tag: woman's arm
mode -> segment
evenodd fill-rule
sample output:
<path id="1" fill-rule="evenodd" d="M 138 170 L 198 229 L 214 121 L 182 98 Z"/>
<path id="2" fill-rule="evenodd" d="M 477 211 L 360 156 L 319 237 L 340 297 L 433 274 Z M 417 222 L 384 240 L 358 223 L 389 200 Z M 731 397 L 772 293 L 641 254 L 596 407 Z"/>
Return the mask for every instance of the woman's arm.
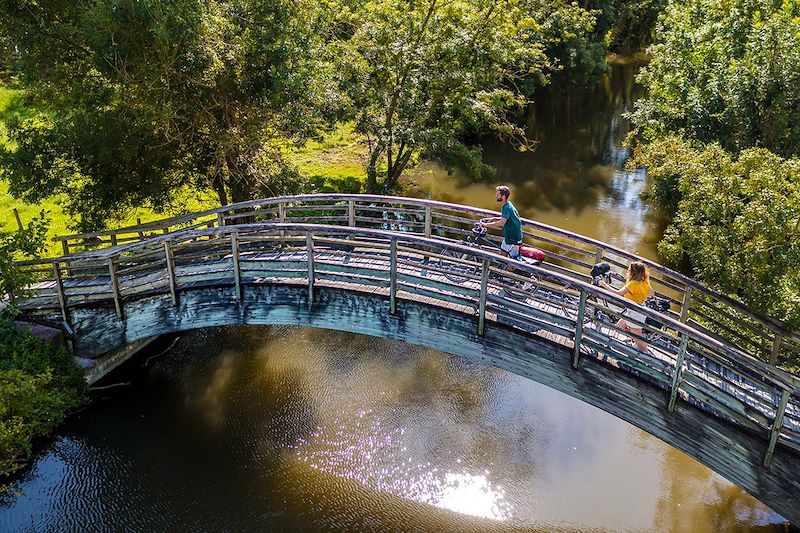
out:
<path id="1" fill-rule="evenodd" d="M 629 292 L 627 283 L 622 287 L 618 289 L 601 280 L 598 284 L 603 288 L 611 292 L 623 297 Z"/>

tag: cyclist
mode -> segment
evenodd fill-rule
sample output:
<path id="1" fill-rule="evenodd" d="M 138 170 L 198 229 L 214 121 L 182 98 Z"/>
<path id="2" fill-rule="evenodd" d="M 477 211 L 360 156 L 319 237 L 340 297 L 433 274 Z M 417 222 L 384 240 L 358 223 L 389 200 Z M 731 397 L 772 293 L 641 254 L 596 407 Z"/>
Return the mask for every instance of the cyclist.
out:
<path id="1" fill-rule="evenodd" d="M 522 235 L 521 220 L 518 212 L 514 205 L 509 201 L 510 193 L 510 189 L 506 186 L 502 185 L 496 187 L 496 201 L 500 203 L 502 207 L 500 217 L 493 217 L 484 219 L 479 222 L 481 226 L 489 228 L 502 228 L 503 240 L 501 247 L 503 254 L 512 258 L 516 258 L 519 254 L 523 236 Z"/>
<path id="2" fill-rule="evenodd" d="M 630 263 L 627 273 L 627 282 L 622 288 L 617 289 L 605 282 L 600 276 L 597 280 L 597 284 L 607 290 L 642 305 L 647 298 L 655 295 L 654 291 L 650 284 L 649 273 L 645 264 L 638 261 Z M 629 325 L 625 319 L 621 318 L 616 324 L 619 328 L 633 333 L 639 336 L 643 336 L 643 328 L 638 324 Z M 643 324 L 647 316 L 636 310 L 629 308 L 622 315 Z M 634 342 L 638 349 L 644 352 L 648 351 L 646 343 L 635 337 Z"/>

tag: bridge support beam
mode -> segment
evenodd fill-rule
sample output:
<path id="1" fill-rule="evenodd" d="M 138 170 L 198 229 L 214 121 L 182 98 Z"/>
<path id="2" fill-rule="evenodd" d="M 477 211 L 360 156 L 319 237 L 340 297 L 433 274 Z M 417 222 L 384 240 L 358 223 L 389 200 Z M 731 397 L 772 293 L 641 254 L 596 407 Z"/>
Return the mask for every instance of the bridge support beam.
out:
<path id="1" fill-rule="evenodd" d="M 483 336 L 485 332 L 486 311 L 486 307 L 488 288 L 488 260 L 484 258 L 482 262 L 480 291 L 478 315 L 478 335 Z"/>
<path id="2" fill-rule="evenodd" d="M 314 252 L 313 237 L 311 233 L 307 233 L 306 238 L 307 261 L 308 261 L 307 273 L 308 285 L 308 305 L 309 309 L 312 308 L 314 299 L 314 283 L 315 279 L 314 264 Z"/>
<path id="3" fill-rule="evenodd" d="M 668 409 L 671 413 L 674 409 L 682 377 L 683 368 L 688 342 L 688 337 L 684 332 L 681 336 L 679 348 L 673 373 L 673 377 L 671 385 L 670 396 L 668 404 Z"/>
<path id="4" fill-rule="evenodd" d="M 574 369 L 579 369 L 580 354 L 583 332 L 583 325 L 585 314 L 587 295 L 585 291 L 581 289 L 577 316 L 576 321 L 576 330 L 574 340 L 574 348 L 572 365 Z"/>
<path id="5" fill-rule="evenodd" d="M 116 264 L 113 258 L 108 258 L 108 265 L 110 281 L 110 288 L 114 302 L 117 318 L 123 321 L 124 317 L 117 275 Z"/>

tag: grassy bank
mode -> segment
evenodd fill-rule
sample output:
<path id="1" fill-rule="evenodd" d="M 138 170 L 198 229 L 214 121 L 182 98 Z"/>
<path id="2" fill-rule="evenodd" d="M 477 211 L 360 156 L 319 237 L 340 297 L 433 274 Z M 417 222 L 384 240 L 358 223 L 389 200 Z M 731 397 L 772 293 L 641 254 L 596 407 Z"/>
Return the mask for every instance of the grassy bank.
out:
<path id="1" fill-rule="evenodd" d="M 296 167 L 303 179 L 300 192 L 362 192 L 365 174 L 363 163 L 366 150 L 360 138 L 354 134 L 350 125 L 343 124 L 319 140 L 309 142 L 302 148 L 285 148 L 285 156 L 290 163 Z M 63 212 L 58 195 L 37 204 L 30 204 L 15 198 L 8 193 L 8 182 L 0 178 L 0 228 L 11 231 L 18 226 L 13 212 L 16 208 L 24 225 L 43 209 L 47 211 L 51 222 L 48 237 L 72 233 L 73 221 Z M 214 207 L 219 204 L 211 190 L 198 190 L 186 188 L 177 195 L 178 200 L 164 211 L 156 211 L 143 207 L 131 210 L 116 225 L 121 226 L 150 221 Z M 0 86 L 0 142 L 8 145 L 5 122 L 12 117 L 24 117 L 31 112 L 23 105 L 22 92 L 16 89 Z M 51 256 L 60 252 L 55 243 L 50 243 L 46 253 Z"/>

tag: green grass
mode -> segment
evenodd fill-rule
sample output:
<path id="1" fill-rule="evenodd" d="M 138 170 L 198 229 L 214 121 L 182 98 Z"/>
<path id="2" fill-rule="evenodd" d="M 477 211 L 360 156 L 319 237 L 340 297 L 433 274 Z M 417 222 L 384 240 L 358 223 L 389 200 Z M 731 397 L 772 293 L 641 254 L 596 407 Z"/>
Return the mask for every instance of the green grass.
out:
<path id="1" fill-rule="evenodd" d="M 367 150 L 362 138 L 354 132 L 351 123 L 342 124 L 319 140 L 310 140 L 303 148 L 286 150 L 287 159 L 309 180 L 314 192 L 340 192 L 353 193 L 362 192 L 366 174 L 365 165 Z"/>

